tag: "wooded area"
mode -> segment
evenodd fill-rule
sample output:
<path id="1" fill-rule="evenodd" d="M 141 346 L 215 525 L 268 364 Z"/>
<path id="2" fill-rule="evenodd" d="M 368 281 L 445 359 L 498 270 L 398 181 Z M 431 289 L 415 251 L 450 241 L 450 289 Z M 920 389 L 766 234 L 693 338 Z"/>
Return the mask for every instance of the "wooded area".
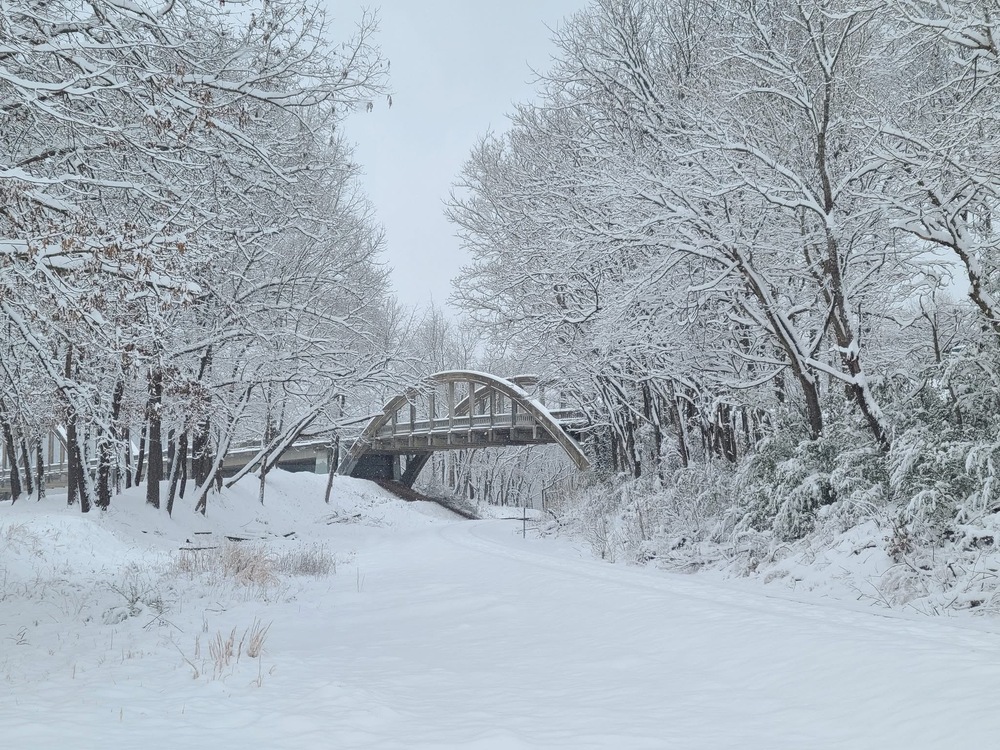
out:
<path id="1" fill-rule="evenodd" d="M 697 532 L 704 535 L 765 530 L 787 540 L 808 533 L 820 508 L 833 505 L 847 515 L 888 508 L 911 533 L 936 538 L 997 510 L 998 270 L 993 216 L 1000 186 L 998 19 L 990 3 L 898 1 L 866 5 L 840 0 L 699 3 L 694 0 L 598 0 L 557 29 L 558 57 L 539 85 L 537 102 L 516 107 L 511 131 L 482 139 L 456 187 L 450 213 L 474 259 L 458 280 L 458 301 L 477 326 L 531 371 L 557 372 L 598 426 L 592 447 L 610 477 L 648 478 L 653 492 L 666 492 L 655 515 L 664 519 L 693 503 L 725 522 Z"/>
<path id="2" fill-rule="evenodd" d="M 0 324 L 0 425 L 11 465 L 11 493 L 44 492 L 43 441 L 56 431 L 67 447 L 69 503 L 107 508 L 114 490 L 147 481 L 148 501 L 159 508 L 160 480 L 170 479 L 167 509 L 190 479 L 202 511 L 228 446 L 243 435 L 263 436 L 264 467 L 270 454 L 326 411 L 339 416 L 345 394 L 382 379 L 389 346 L 383 338 L 388 300 L 387 270 L 378 263 L 382 234 L 356 184 L 357 169 L 337 127 L 344 115 L 384 94 L 387 66 L 371 40 L 376 18 L 363 14 L 356 26 L 332 26 L 316 4 L 294 0 L 268 0 L 254 9 L 206 0 L 170 0 L 157 7 L 103 0 L 17 4 L 0 6 Z"/>

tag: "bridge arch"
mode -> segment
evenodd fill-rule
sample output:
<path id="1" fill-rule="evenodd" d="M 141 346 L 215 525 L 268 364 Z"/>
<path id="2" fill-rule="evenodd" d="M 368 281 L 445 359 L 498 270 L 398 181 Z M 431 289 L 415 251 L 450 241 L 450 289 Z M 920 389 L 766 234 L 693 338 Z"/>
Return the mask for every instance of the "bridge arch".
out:
<path id="1" fill-rule="evenodd" d="M 546 408 L 542 398 L 534 398 L 525 388 L 537 385 L 538 378 L 527 375 L 506 378 L 471 370 L 449 370 L 430 375 L 420 384 L 389 400 L 380 414 L 370 421 L 337 468 L 340 474 L 362 478 L 397 481 L 410 487 L 432 453 L 436 451 L 554 443 L 559 445 L 579 470 L 586 470 L 590 463 L 574 436 L 585 421 L 577 411 Z M 443 388 L 445 392 L 444 404 L 438 405 L 436 391 Z"/>

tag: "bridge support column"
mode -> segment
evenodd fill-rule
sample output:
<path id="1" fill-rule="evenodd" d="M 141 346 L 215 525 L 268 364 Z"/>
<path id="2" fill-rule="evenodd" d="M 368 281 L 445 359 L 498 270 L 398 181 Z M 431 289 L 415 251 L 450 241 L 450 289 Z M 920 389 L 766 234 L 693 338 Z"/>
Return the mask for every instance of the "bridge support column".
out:
<path id="1" fill-rule="evenodd" d="M 412 487 L 417 477 L 431 456 L 431 452 L 420 452 L 422 453 L 411 454 L 407 455 L 406 467 L 400 479 L 401 483 L 408 487 Z"/>
<path id="2" fill-rule="evenodd" d="M 315 468 L 314 473 L 324 475 L 328 473 L 329 467 L 329 456 L 328 452 L 324 447 L 324 449 L 316 451 Z"/>

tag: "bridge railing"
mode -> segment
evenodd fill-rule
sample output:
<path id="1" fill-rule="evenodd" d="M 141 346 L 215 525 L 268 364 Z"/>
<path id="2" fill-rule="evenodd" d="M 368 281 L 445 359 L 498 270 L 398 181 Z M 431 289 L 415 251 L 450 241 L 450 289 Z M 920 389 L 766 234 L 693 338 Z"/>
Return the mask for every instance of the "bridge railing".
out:
<path id="1" fill-rule="evenodd" d="M 414 434 L 446 433 L 456 429 L 490 429 L 510 427 L 532 427 L 537 423 L 531 415 L 523 412 L 503 413 L 470 415 L 466 414 L 432 419 L 423 419 L 411 421 L 406 419 L 388 423 L 377 431 L 376 438 Z M 569 424 L 584 421 L 583 416 L 577 411 L 566 409 L 550 411 L 553 417 L 562 423 Z"/>

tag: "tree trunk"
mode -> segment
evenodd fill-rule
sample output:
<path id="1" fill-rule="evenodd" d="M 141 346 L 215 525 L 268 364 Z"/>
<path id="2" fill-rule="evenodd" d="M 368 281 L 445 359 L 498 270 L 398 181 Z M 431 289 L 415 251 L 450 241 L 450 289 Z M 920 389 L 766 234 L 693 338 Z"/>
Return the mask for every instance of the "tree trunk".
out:
<path id="1" fill-rule="evenodd" d="M 102 430 L 97 437 L 98 448 L 97 489 L 96 506 L 102 510 L 106 510 L 110 507 L 111 490 L 112 446 L 110 436 Z"/>
<path id="2" fill-rule="evenodd" d="M 160 483 L 163 478 L 163 451 L 161 433 L 162 371 L 158 368 L 151 371 L 149 383 L 149 399 L 147 407 L 148 429 L 148 459 L 146 497 L 146 503 L 157 509 L 160 509 Z"/>
<path id="3" fill-rule="evenodd" d="M 187 436 L 187 432 L 182 430 L 179 434 L 176 441 L 176 446 L 173 452 L 173 460 L 171 464 L 170 478 L 170 482 L 167 501 L 167 513 L 172 516 L 172 512 L 178 487 L 178 483 L 182 472 L 186 474 L 187 450 L 188 445 Z"/>
<path id="4" fill-rule="evenodd" d="M 40 500 L 45 497 L 45 463 L 42 442 L 40 438 L 36 443 L 36 475 L 37 499 Z"/>
<path id="5" fill-rule="evenodd" d="M 192 477 L 197 487 L 202 487 L 208 479 L 213 464 L 210 448 L 210 437 L 211 423 L 208 410 L 194 426 L 191 443 L 191 465 Z M 201 382 L 212 368 L 214 353 L 213 347 L 209 345 L 202 356 L 199 366 L 198 379 Z M 183 484 L 181 493 L 183 497 Z"/>
<path id="6" fill-rule="evenodd" d="M 718 455 L 731 463 L 735 463 L 737 459 L 737 439 L 733 421 L 732 408 L 729 404 L 720 404 L 716 412 L 714 428 L 716 436 L 716 448 Z"/>
<path id="7" fill-rule="evenodd" d="M 334 476 L 336 471 L 336 465 L 333 459 L 336 451 L 328 450 L 328 474 L 324 498 L 326 504 L 330 504 Z"/>
<path id="8" fill-rule="evenodd" d="M 328 475 L 325 493 L 325 503 L 329 504 L 331 498 L 333 479 L 339 467 L 340 457 L 340 439 L 339 428 L 334 428 L 332 435 L 332 441 L 331 450 L 328 451 Z M 338 419 L 343 417 L 345 400 L 345 396 L 341 395 L 337 397 L 338 407 Z"/>
<path id="9" fill-rule="evenodd" d="M 80 502 L 81 512 L 86 513 L 91 510 L 91 500 L 84 474 L 88 470 L 85 463 L 85 454 L 82 448 L 79 433 L 77 427 L 75 411 L 71 411 L 67 423 L 68 478 L 69 498 L 69 503 L 73 504 L 78 496 Z"/>
<path id="10" fill-rule="evenodd" d="M 192 441 L 192 477 L 196 485 L 201 486 L 207 480 L 212 463 L 210 447 L 210 422 L 207 417 L 196 426 Z"/>
<path id="11" fill-rule="evenodd" d="M 114 461 L 114 453 L 117 442 L 117 431 L 115 426 L 119 418 L 124 391 L 124 378 L 118 378 L 113 391 L 111 408 L 110 431 L 100 430 L 97 437 L 97 451 L 98 455 L 96 504 L 100 509 L 105 510 L 109 509 L 112 493 L 112 469 Z"/>
<path id="12" fill-rule="evenodd" d="M 126 489 L 131 487 L 133 482 L 131 447 L 131 440 L 130 429 L 126 426 L 123 431 L 124 453 L 124 465 L 125 485 Z"/>
<path id="13" fill-rule="evenodd" d="M 831 308 L 831 321 L 835 339 L 840 353 L 843 367 L 851 379 L 847 391 L 861 411 L 876 442 L 883 454 L 891 448 L 891 435 L 889 426 L 872 392 L 861 361 L 861 344 L 851 322 L 839 259 L 840 255 L 836 239 L 827 232 L 827 257 L 823 267 L 830 284 L 824 292 L 827 302 Z"/>
<path id="14" fill-rule="evenodd" d="M 17 453 L 15 449 L 15 442 L 11 426 L 7 420 L 4 412 L 0 412 L 0 422 L 2 422 L 2 429 L 6 455 L 7 455 L 10 465 L 10 485 L 11 497 L 14 502 L 20 497 L 22 490 Z"/>
<path id="15" fill-rule="evenodd" d="M 180 483 L 178 491 L 178 496 L 184 499 L 188 475 L 188 436 L 186 431 L 182 432 L 183 448 L 183 458 L 180 465 Z"/>
<path id="16" fill-rule="evenodd" d="M 740 272 L 747 289 L 758 302 L 766 325 L 762 325 L 765 329 L 769 328 L 786 357 L 803 393 L 810 438 L 816 441 L 823 433 L 823 420 L 817 379 L 810 365 L 811 353 L 803 350 L 803 345 L 790 320 L 780 312 L 780 307 L 767 282 L 742 252 L 734 249 L 730 254 L 730 259 Z M 752 317 L 760 319 L 761 315 L 744 305 L 744 310 Z"/>
<path id="17" fill-rule="evenodd" d="M 20 443 L 23 470 L 24 474 L 26 491 L 29 496 L 34 493 L 34 484 L 32 476 L 31 467 L 27 442 L 22 435 Z"/>
<path id="18" fill-rule="evenodd" d="M 176 458 L 176 452 L 177 438 L 173 429 L 167 430 L 166 445 L 166 454 L 165 479 L 171 479 L 174 472 L 174 466 Z"/>
<path id="19" fill-rule="evenodd" d="M 211 488 L 214 484 L 217 492 L 221 491 L 223 478 L 221 472 L 223 462 L 227 453 L 237 424 L 242 418 L 253 391 L 253 385 L 246 388 L 241 396 L 228 424 L 221 429 L 219 443 L 213 459 L 210 463 L 208 475 L 205 481 L 198 485 L 195 510 L 205 515 L 207 511 L 207 497 Z"/>
<path id="20" fill-rule="evenodd" d="M 77 502 L 79 489 L 79 475 L 81 468 L 78 462 L 79 454 L 73 448 L 77 445 L 76 424 L 76 412 L 70 400 L 63 390 L 61 394 L 65 401 L 66 410 L 65 421 L 65 446 L 67 465 L 67 504 L 71 506 Z M 68 382 L 72 376 L 73 354 L 73 347 L 71 343 L 67 348 L 64 369 L 64 376 Z"/>
<path id="21" fill-rule="evenodd" d="M 266 483 L 266 478 L 270 468 L 270 459 L 269 452 L 265 450 L 261 458 L 259 473 L 259 504 L 264 505 Z M 267 412 L 265 416 L 265 428 L 263 436 L 262 447 L 266 449 L 273 442 L 275 438 L 277 430 L 272 420 L 271 413 L 270 394 L 268 394 Z"/>
<path id="22" fill-rule="evenodd" d="M 76 442 L 76 428 L 75 417 L 69 409 L 67 412 L 65 432 L 66 434 L 66 443 L 65 447 L 66 451 L 67 473 L 67 504 L 71 506 L 77 502 L 78 498 L 78 477 L 79 467 L 77 461 L 77 454 L 73 451 L 72 447 Z"/>
<path id="23" fill-rule="evenodd" d="M 138 487 L 141 483 L 143 479 L 144 462 L 145 458 L 146 446 L 147 424 L 144 420 L 141 430 L 133 485 Z"/>
<path id="24" fill-rule="evenodd" d="M 688 443 L 686 409 L 682 409 L 682 401 L 681 397 L 677 395 L 676 386 L 673 386 L 673 397 L 671 401 L 673 412 L 677 427 L 677 449 L 682 468 L 687 468 L 690 460 L 690 449 Z"/>

